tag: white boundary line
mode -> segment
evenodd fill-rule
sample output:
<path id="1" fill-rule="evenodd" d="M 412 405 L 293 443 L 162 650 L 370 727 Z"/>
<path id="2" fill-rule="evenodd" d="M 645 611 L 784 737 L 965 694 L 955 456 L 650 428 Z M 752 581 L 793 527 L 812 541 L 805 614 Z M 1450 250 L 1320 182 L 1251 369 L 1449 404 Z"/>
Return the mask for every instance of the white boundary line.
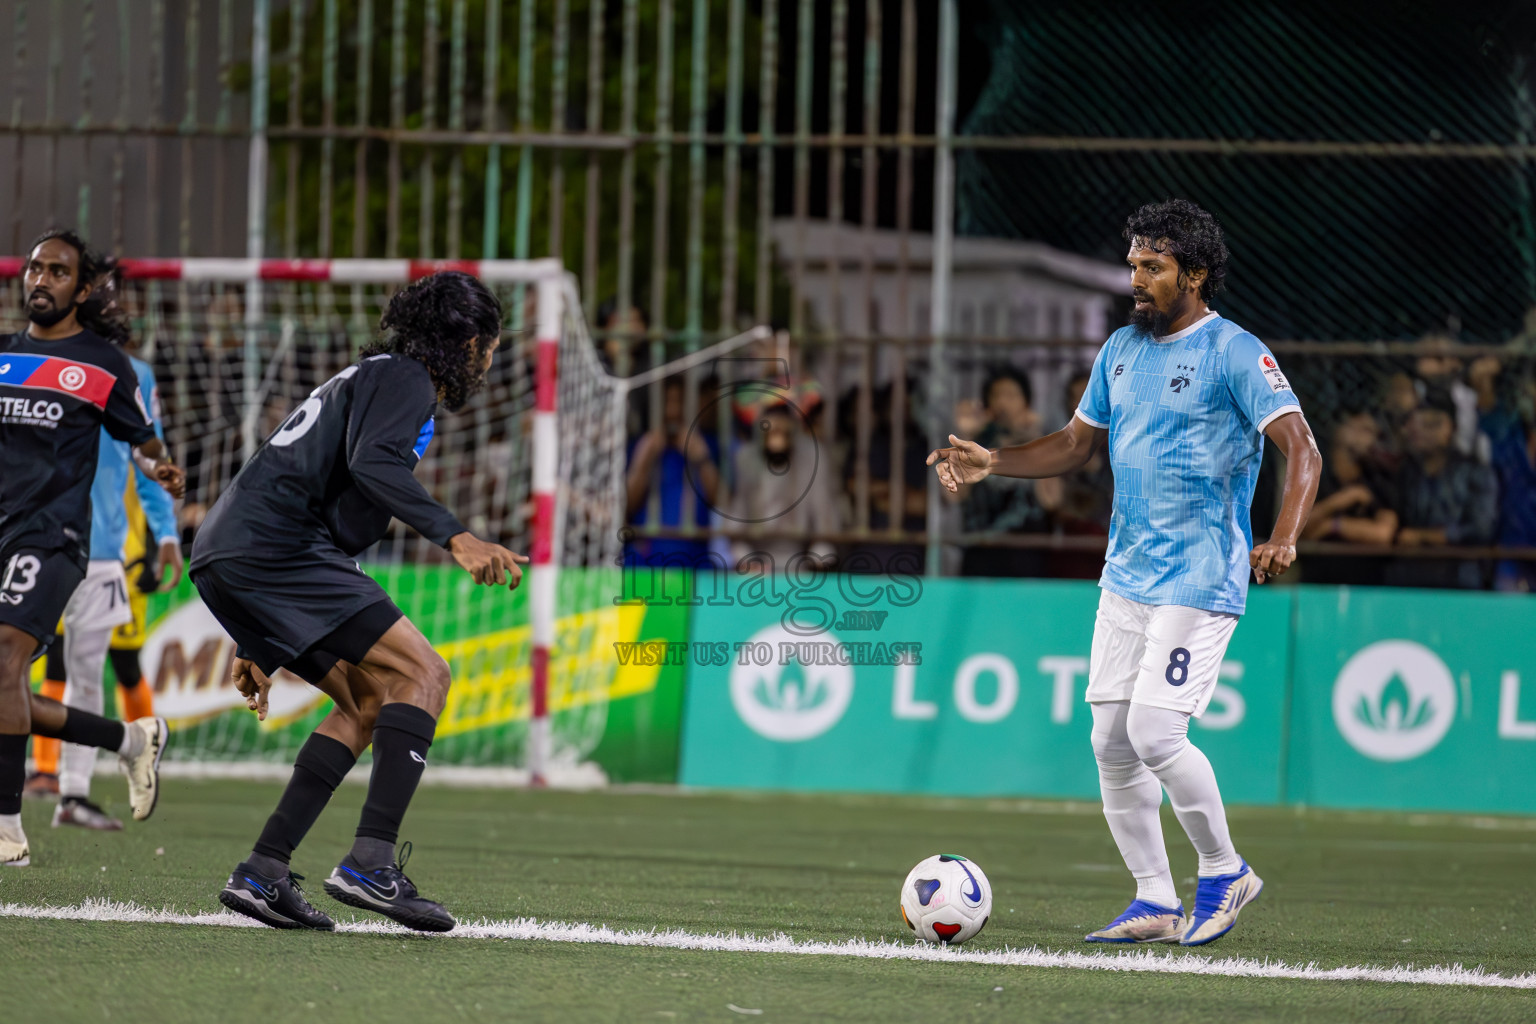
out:
<path id="1" fill-rule="evenodd" d="M 1353 981 L 1525 989 L 1536 989 L 1536 974 L 1505 976 L 1460 966 L 1323 968 L 1236 957 L 1219 958 L 1200 954 L 1173 955 L 1143 951 L 1081 953 L 1038 949 L 969 950 L 856 939 L 840 943 L 799 941 L 782 934 L 764 938 L 748 934 L 697 934 L 676 930 L 639 931 L 520 918 L 512 920 L 463 923 L 442 938 L 521 940 L 723 952 L 794 954 L 889 960 L 940 961 L 1005 966 L 1344 982 Z M 229 912 L 189 914 L 150 909 L 131 903 L 92 899 L 67 907 L 0 903 L 0 917 L 37 919 L 259 928 L 264 926 Z M 338 922 L 338 932 L 429 938 L 391 923 L 371 922 Z"/>

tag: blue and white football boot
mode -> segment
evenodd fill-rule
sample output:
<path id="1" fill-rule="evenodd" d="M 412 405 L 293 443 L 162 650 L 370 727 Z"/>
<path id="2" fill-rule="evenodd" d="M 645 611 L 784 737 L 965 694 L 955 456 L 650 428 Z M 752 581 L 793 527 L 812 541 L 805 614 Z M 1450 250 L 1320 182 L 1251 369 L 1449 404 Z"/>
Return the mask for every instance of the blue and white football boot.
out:
<path id="1" fill-rule="evenodd" d="M 1239 871 L 1218 876 L 1200 877 L 1198 881 L 1194 912 L 1180 941 L 1183 946 L 1203 945 L 1223 936 L 1235 925 L 1240 910 L 1259 896 L 1264 883 L 1244 860 Z"/>
<path id="2" fill-rule="evenodd" d="M 1109 924 L 1085 937 L 1087 942 L 1113 943 L 1178 942 L 1185 931 L 1186 921 L 1182 904 L 1173 909 L 1136 898 L 1122 914 Z"/>
<path id="3" fill-rule="evenodd" d="M 395 864 L 365 868 L 348 853 L 323 884 L 324 890 L 334 899 L 349 906 L 382 914 L 409 928 L 421 931 L 444 932 L 454 929 L 456 921 L 441 904 L 420 896 L 413 882 L 404 873 L 403 869 L 410 855 L 411 844 L 407 842 L 401 845 Z"/>

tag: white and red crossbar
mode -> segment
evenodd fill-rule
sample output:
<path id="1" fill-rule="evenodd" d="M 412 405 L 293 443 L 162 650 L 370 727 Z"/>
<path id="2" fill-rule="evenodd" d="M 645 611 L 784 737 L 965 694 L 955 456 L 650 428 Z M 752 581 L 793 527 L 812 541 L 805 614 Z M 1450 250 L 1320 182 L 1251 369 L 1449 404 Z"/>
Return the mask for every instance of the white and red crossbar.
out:
<path id="1" fill-rule="evenodd" d="M 344 259 L 320 260 L 193 258 L 169 259 L 145 259 L 123 258 L 118 263 L 126 279 L 195 281 L 217 283 L 241 283 L 254 280 L 362 284 L 405 283 L 443 271 L 455 270 L 468 273 L 488 283 L 532 283 L 547 277 L 558 278 L 563 269 L 556 260 L 456 260 Z M 20 257 L 0 257 L 0 279 L 21 277 L 26 261 Z"/>

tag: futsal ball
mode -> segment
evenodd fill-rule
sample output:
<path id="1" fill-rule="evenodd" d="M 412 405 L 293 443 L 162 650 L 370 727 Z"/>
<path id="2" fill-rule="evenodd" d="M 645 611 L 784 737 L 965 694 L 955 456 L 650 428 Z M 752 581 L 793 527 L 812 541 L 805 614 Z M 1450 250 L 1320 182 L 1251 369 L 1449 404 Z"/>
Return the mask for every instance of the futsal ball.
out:
<path id="1" fill-rule="evenodd" d="M 903 885 L 900 902 L 903 920 L 918 938 L 926 942 L 958 945 L 977 935 L 988 921 L 992 907 L 992 891 L 986 876 L 977 864 L 959 855 L 942 854 L 929 857 L 912 869 Z"/>

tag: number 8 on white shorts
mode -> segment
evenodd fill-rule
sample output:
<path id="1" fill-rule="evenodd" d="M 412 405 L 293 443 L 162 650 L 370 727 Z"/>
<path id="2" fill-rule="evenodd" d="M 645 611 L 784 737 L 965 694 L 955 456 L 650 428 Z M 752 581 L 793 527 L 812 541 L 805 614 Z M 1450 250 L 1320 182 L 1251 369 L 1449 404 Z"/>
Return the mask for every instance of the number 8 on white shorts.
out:
<path id="1" fill-rule="evenodd" d="M 1089 702 L 1127 701 L 1201 716 L 1211 700 L 1230 638 L 1239 617 L 1176 605 L 1151 606 L 1132 601 L 1105 590 L 1101 594 L 1091 653 L 1087 698 Z"/>

